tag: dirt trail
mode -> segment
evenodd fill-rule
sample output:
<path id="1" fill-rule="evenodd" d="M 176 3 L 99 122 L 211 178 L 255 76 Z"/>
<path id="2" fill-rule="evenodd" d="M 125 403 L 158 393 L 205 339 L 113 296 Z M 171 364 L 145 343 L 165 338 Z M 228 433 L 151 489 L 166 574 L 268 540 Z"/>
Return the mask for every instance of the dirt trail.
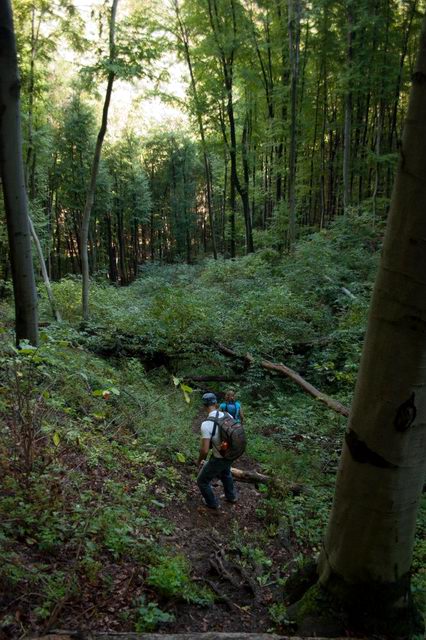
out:
<path id="1" fill-rule="evenodd" d="M 213 605 L 207 607 L 186 603 L 180 599 L 164 599 L 146 583 L 146 568 L 133 562 L 106 561 L 103 572 L 107 574 L 112 588 L 100 592 L 98 583 L 87 582 L 75 603 L 68 602 L 58 621 L 59 628 L 122 631 L 133 631 L 133 623 L 127 622 L 126 613 L 142 596 L 157 602 L 162 609 L 174 615 L 174 622 L 159 624 L 158 633 L 207 632 L 266 632 L 274 626 L 269 610 L 273 602 L 280 602 L 282 589 L 277 582 L 291 558 L 288 548 L 283 545 L 278 536 L 269 538 L 265 535 L 265 521 L 259 518 L 256 511 L 262 507 L 262 494 L 254 484 L 236 482 L 238 502 L 231 505 L 222 498 L 218 512 L 206 509 L 196 483 L 196 465 L 188 462 L 174 467 L 180 478 L 175 486 L 178 490 L 171 501 L 164 500 L 161 509 L 161 518 L 173 524 L 173 533 L 164 533 L 156 542 L 159 550 L 168 549 L 172 555 L 182 555 L 190 561 L 192 578 L 201 585 L 209 587 L 218 596 Z M 261 471 L 260 467 L 246 455 L 238 459 L 238 467 L 244 470 Z M 203 414 L 199 413 L 193 421 L 194 438 L 198 438 Z M 219 497 L 224 493 L 219 481 L 214 489 Z M 146 468 L 146 473 L 152 473 L 156 470 Z M 156 496 L 162 501 L 161 491 Z M 157 517 L 159 507 L 154 507 Z"/>
<path id="2" fill-rule="evenodd" d="M 256 545 L 256 537 L 264 529 L 264 522 L 258 518 L 256 511 L 260 505 L 261 494 L 255 485 L 241 482 L 236 483 L 238 502 L 234 504 L 227 503 L 222 497 L 219 512 L 206 510 L 195 480 L 195 473 L 189 472 L 182 477 L 187 499 L 183 504 L 168 505 L 165 515 L 176 527 L 175 534 L 167 539 L 167 545 L 171 543 L 190 560 L 193 570 L 193 577 L 211 588 L 218 595 L 218 601 L 210 608 L 180 604 L 175 612 L 176 620 L 170 627 L 174 632 L 233 631 L 267 631 L 272 625 L 268 609 L 279 596 L 279 589 L 276 584 L 279 570 L 289 557 L 275 538 L 265 544 L 264 540 Z M 258 545 L 272 564 L 269 568 L 258 562 L 248 559 L 242 547 L 247 544 L 248 537 L 254 549 Z M 238 459 L 238 468 L 253 471 L 262 471 L 247 455 Z M 194 418 L 193 427 L 194 433 L 199 434 L 203 413 Z M 219 480 L 214 489 L 219 498 L 224 494 L 222 485 Z"/>

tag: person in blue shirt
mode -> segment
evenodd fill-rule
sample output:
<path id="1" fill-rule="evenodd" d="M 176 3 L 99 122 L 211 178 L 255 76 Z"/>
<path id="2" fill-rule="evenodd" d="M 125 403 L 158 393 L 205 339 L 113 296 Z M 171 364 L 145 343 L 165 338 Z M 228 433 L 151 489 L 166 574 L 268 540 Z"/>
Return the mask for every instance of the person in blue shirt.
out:
<path id="1" fill-rule="evenodd" d="M 219 407 L 221 411 L 225 411 L 231 415 L 235 420 L 243 424 L 244 418 L 241 403 L 237 401 L 235 396 L 235 392 L 231 390 L 227 390 L 225 394 L 225 402 L 221 403 Z"/>

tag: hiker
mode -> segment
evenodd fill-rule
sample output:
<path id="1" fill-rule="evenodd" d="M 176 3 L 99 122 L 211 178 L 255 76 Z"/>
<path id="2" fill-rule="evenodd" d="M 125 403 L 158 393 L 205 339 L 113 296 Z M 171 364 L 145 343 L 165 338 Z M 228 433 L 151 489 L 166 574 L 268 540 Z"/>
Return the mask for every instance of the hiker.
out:
<path id="1" fill-rule="evenodd" d="M 223 411 L 228 413 L 237 421 L 243 424 L 244 418 L 243 412 L 241 407 L 241 403 L 236 400 L 235 392 L 232 390 L 227 390 L 225 394 L 225 402 L 221 403 L 219 408 Z"/>
<path id="2" fill-rule="evenodd" d="M 223 419 L 225 414 L 219 410 L 217 399 L 213 393 L 207 393 L 202 396 L 202 401 L 207 413 L 207 419 L 202 422 L 201 427 L 201 442 L 198 463 L 199 473 L 197 479 L 197 483 L 204 500 L 207 507 L 216 511 L 219 507 L 218 501 L 211 486 L 211 481 L 215 478 L 219 478 L 222 482 L 226 501 L 230 503 L 236 503 L 237 499 L 231 472 L 231 461 L 223 457 L 220 452 L 221 442 L 220 430 L 213 420 L 209 420 L 209 418 Z M 206 460 L 211 447 L 212 454 L 207 462 Z"/>

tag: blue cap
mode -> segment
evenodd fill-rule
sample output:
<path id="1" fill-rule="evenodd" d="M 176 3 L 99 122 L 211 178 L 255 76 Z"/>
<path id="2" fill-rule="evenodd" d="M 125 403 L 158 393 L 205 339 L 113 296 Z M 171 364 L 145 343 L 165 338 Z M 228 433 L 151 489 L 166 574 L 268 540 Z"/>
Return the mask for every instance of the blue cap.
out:
<path id="1" fill-rule="evenodd" d="M 214 404 L 217 404 L 217 399 L 214 393 L 205 393 L 202 397 L 202 403 L 206 406 L 210 406 Z"/>

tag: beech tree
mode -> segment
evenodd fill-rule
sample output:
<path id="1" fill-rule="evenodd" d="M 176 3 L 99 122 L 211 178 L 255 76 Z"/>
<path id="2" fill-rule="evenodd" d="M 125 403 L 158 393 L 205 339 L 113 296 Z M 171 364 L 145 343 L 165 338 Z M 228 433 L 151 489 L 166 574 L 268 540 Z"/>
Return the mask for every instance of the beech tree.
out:
<path id="1" fill-rule="evenodd" d="M 38 337 L 37 300 L 31 250 L 31 242 L 28 212 L 28 204 L 25 183 L 22 149 L 20 109 L 20 81 L 17 63 L 16 43 L 13 25 L 13 18 L 10 0 L 0 0 L 0 171 L 6 214 L 15 304 L 16 340 L 18 344 L 23 339 L 28 339 L 33 345 L 37 345 Z"/>
<path id="2" fill-rule="evenodd" d="M 426 22 L 425 18 L 403 135 L 401 157 L 396 179 L 382 257 L 374 290 L 360 370 L 338 473 L 334 502 L 318 567 L 319 577 L 317 596 L 332 594 L 332 601 L 343 608 L 351 625 L 366 633 L 384 633 L 389 636 L 410 637 L 417 623 L 410 591 L 410 570 L 417 512 L 426 470 L 426 331 L 426 254 L 425 250 L 426 226 L 425 208 L 426 202 Z M 313 598 L 307 592 L 298 610 L 311 614 Z"/>
<path id="3" fill-rule="evenodd" d="M 292 249 L 296 238 L 296 168 L 297 122 L 297 90 L 299 70 L 300 46 L 300 35 L 301 5 L 299 0 L 288 0 L 288 6 L 289 52 L 291 71 L 291 94 L 290 103 L 291 107 L 290 140 L 289 175 L 289 189 L 288 193 L 289 207 L 289 244 Z"/>

